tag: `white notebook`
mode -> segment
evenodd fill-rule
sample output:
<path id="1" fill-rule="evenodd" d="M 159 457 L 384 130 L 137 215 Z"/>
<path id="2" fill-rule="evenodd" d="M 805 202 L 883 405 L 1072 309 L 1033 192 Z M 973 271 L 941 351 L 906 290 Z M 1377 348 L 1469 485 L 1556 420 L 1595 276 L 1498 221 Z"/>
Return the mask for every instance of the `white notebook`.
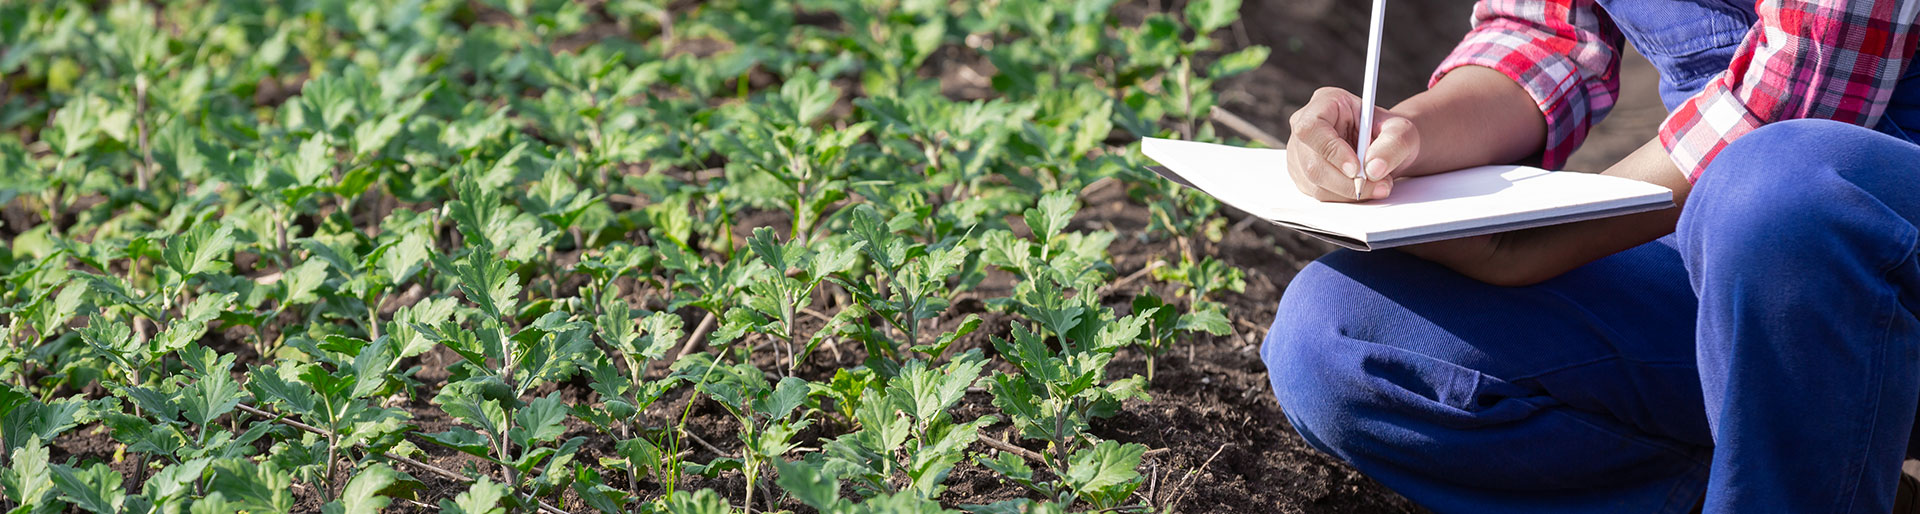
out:
<path id="1" fill-rule="evenodd" d="M 1357 203 L 1323 203 L 1297 190 L 1287 173 L 1285 150 L 1248 148 L 1195 142 L 1148 138 L 1142 142 L 1143 153 L 1164 166 L 1153 170 L 1168 178 L 1211 195 L 1224 203 L 1270 221 L 1349 248 L 1371 250 L 1672 208 L 1672 191 L 1659 185 L 1624 178 L 1576 172 L 1553 172 L 1525 166 L 1489 166 L 1400 180 L 1386 199 Z"/>

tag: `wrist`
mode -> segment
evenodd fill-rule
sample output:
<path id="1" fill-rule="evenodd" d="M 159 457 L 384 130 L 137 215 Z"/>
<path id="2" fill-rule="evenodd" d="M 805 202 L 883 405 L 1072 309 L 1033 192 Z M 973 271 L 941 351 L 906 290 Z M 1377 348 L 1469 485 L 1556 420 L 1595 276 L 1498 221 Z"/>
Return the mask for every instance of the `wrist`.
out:
<path id="1" fill-rule="evenodd" d="M 1545 146 L 1547 121 L 1532 96 L 1515 81 L 1499 71 L 1479 66 L 1465 66 L 1452 71 L 1427 90 L 1411 97 L 1394 107 L 1393 111 L 1408 118 L 1426 138 L 1423 150 L 1410 170 L 1420 174 L 1443 172 L 1476 166 L 1512 163 L 1539 154 Z"/>

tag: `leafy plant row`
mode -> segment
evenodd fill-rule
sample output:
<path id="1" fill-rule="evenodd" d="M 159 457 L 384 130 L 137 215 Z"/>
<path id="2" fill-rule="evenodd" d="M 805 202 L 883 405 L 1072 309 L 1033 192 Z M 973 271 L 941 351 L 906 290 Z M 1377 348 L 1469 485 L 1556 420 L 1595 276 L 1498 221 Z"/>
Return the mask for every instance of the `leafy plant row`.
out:
<path id="1" fill-rule="evenodd" d="M 1218 293 L 1241 288 L 1240 273 L 1194 250 L 1223 231 L 1211 201 L 1152 178 L 1126 142 L 1141 135 L 1214 139 L 1205 119 L 1217 80 L 1255 68 L 1268 54 L 1259 46 L 1221 56 L 1212 37 L 1236 20 L 1237 0 L 1198 0 L 1165 14 L 1112 1 L 726 0 L 713 2 L 508 0 L 79 2 L 0 2 L 0 202 L 8 251 L 0 253 L 0 488 L 9 512 L 370 512 L 397 505 L 453 512 L 732 512 L 806 508 L 822 512 L 1044 512 L 1169 509 L 1136 492 L 1145 447 L 1099 438 L 1089 423 L 1147 395 L 1153 357 L 1191 334 L 1229 331 Z M 1152 215 L 1148 231 L 1128 234 L 1073 226 L 1081 190 L 1116 181 Z M 1173 295 L 1125 291 L 1106 250 L 1120 236 L 1171 242 L 1177 253 L 1152 271 Z M 987 469 L 1026 494 L 989 505 L 958 505 L 942 497 L 949 474 L 964 464 Z M 732 441 L 708 442 L 688 426 L 701 404 L 715 405 L 739 427 Z M 59 442 L 105 436 L 116 446 L 111 459 L 66 457 Z M 1147 376 L 1110 376 L 1110 361 L 1126 350 L 1149 355 Z M 983 449 L 1000 426 L 1023 448 Z M 971 393 L 993 413 L 960 416 Z M 738 489 L 708 488 L 718 476 L 742 479 Z M 448 483 L 456 492 L 433 497 L 427 486 Z"/>

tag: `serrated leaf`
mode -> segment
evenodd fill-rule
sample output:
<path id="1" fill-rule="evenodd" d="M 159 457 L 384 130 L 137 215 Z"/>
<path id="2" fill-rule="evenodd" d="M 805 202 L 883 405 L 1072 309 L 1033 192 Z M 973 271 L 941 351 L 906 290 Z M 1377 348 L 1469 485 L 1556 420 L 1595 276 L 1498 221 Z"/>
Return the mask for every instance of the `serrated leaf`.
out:
<path id="1" fill-rule="evenodd" d="M 52 482 L 60 494 L 60 500 L 67 502 L 80 509 L 99 514 L 118 514 L 126 499 L 125 491 L 121 487 L 123 476 L 104 463 L 97 463 L 85 469 L 78 469 L 56 464 L 52 466 Z"/>
<path id="2" fill-rule="evenodd" d="M 310 259 L 284 272 L 282 280 L 285 285 L 285 294 L 281 299 L 282 303 L 288 305 L 297 305 L 311 303 L 319 298 L 314 294 L 324 282 L 327 277 L 328 263 L 323 259 Z"/>
<path id="3" fill-rule="evenodd" d="M 349 394 L 350 398 L 363 398 L 377 391 L 386 384 L 390 372 L 397 363 L 397 358 L 393 352 L 389 337 L 382 337 L 360 350 L 352 361 L 354 384 Z"/>
<path id="4" fill-rule="evenodd" d="M 927 368 L 924 361 L 912 361 L 903 366 L 900 376 L 888 384 L 889 397 L 902 403 L 901 407 L 916 419 L 921 430 L 925 430 L 929 424 L 944 418 L 945 411 L 958 401 L 979 376 L 986 363 L 978 352 L 969 352 L 938 369 Z"/>
<path id="5" fill-rule="evenodd" d="M 180 401 L 184 420 L 196 426 L 205 426 L 236 408 L 241 399 L 240 395 L 241 389 L 224 369 L 207 374 L 182 391 Z M 229 356 L 224 362 L 231 364 L 233 356 Z"/>
<path id="6" fill-rule="evenodd" d="M 783 272 L 797 264 L 795 257 L 786 245 L 781 244 L 771 228 L 767 227 L 757 227 L 747 241 L 750 249 L 768 266 L 772 268 L 777 272 Z"/>
<path id="7" fill-rule="evenodd" d="M 1271 51 L 1265 46 L 1255 45 L 1221 57 L 1209 66 L 1208 78 L 1217 79 L 1241 74 L 1256 69 L 1266 62 Z"/>
<path id="8" fill-rule="evenodd" d="M 846 506 L 846 501 L 840 498 L 840 483 L 835 477 L 822 473 L 820 467 L 814 464 L 802 461 L 788 462 L 777 458 L 773 463 L 778 473 L 776 480 L 778 485 L 803 503 L 823 513 L 837 512 Z"/>
<path id="9" fill-rule="evenodd" d="M 331 155 L 332 150 L 326 142 L 325 134 L 316 134 L 300 144 L 296 155 L 290 157 L 290 169 L 297 184 L 308 186 L 321 185 L 321 179 L 328 177 L 335 163 Z"/>
<path id="10" fill-rule="evenodd" d="M 451 500 L 441 500 L 439 504 L 444 514 L 504 514 L 506 509 L 500 506 L 500 501 L 506 496 L 507 490 L 505 486 L 494 482 L 487 475 L 482 475 L 464 491 Z"/>
<path id="11" fill-rule="evenodd" d="M 607 486 L 599 473 L 588 466 L 576 464 L 575 478 L 572 482 L 572 488 L 589 506 L 604 514 L 624 514 L 628 496 L 626 492 Z"/>
<path id="12" fill-rule="evenodd" d="M 671 514 L 732 514 L 734 511 L 724 498 L 711 489 L 702 489 L 692 492 L 677 489 L 665 502 L 667 512 Z M 718 461 L 731 459 L 715 459 Z M 690 469 L 696 465 L 689 465 Z"/>
<path id="13" fill-rule="evenodd" d="M 802 68 L 802 72 L 790 77 L 780 88 L 780 96 L 789 107 L 795 120 L 802 124 L 808 124 L 828 111 L 839 100 L 840 92 L 827 78 L 818 77 L 810 69 Z"/>
<path id="14" fill-rule="evenodd" d="M 398 473 L 387 465 L 376 463 L 355 474 L 341 494 L 340 498 L 337 502 L 343 514 L 374 514 L 379 512 L 390 504 L 391 499 L 378 494 L 398 480 Z"/>
<path id="15" fill-rule="evenodd" d="M 509 264 L 494 257 L 491 249 L 484 248 L 470 254 L 467 259 L 452 265 L 452 274 L 457 278 L 460 289 L 464 292 L 467 300 L 480 308 L 482 312 L 495 319 L 506 319 L 515 312 L 520 289 L 519 278 Z"/>
<path id="16" fill-rule="evenodd" d="M 1083 493 L 1100 490 L 1141 478 L 1137 469 L 1146 449 L 1143 445 L 1129 443 L 1124 445 L 1115 441 L 1108 440 L 1076 452 L 1069 459 L 1069 466 L 1065 478 L 1074 489 Z"/>
<path id="17" fill-rule="evenodd" d="M 431 242 L 427 237 L 416 232 L 409 232 L 398 241 L 381 256 L 379 263 L 379 271 L 395 285 L 404 283 L 420 270 L 431 254 L 432 249 Z"/>
<path id="18" fill-rule="evenodd" d="M 310 388 L 288 382 L 281 377 L 274 366 L 267 367 L 254 367 L 249 372 L 249 387 L 253 390 L 256 397 L 264 401 L 281 403 L 290 410 L 300 413 L 313 412 L 315 400 Z"/>
<path id="19" fill-rule="evenodd" d="M 294 503 L 291 487 L 292 478 L 271 461 L 255 462 L 244 459 L 223 459 L 214 464 L 214 478 L 209 484 L 210 489 L 223 495 L 230 501 L 256 512 L 290 512 Z"/>
<path id="20" fill-rule="evenodd" d="M 635 347 L 636 352 L 647 359 L 651 360 L 663 358 L 666 352 L 682 339 L 684 322 L 679 316 L 666 312 L 657 312 L 645 318 L 640 324 L 641 331 L 644 335 L 645 346 Z"/>
<path id="21" fill-rule="evenodd" d="M 11 453 L 10 466 L 4 474 L 0 474 L 0 485 L 4 485 L 6 496 L 17 505 L 29 505 L 42 503 L 54 490 L 48 448 L 41 441 L 37 435 L 32 435 Z"/>
<path id="22" fill-rule="evenodd" d="M 552 441 L 565 433 L 564 421 L 569 413 L 567 406 L 561 400 L 557 391 L 548 396 L 535 399 L 514 413 L 514 426 L 510 432 L 516 443 L 526 447 L 539 443 Z"/>
<path id="23" fill-rule="evenodd" d="M 234 230 L 231 226 L 202 221 L 184 233 L 167 237 L 162 257 L 165 263 L 181 276 L 193 276 L 205 273 L 224 272 L 229 269 L 228 256 L 236 242 L 233 236 Z"/>
<path id="24" fill-rule="evenodd" d="M 1043 243 L 1053 240 L 1063 232 L 1075 213 L 1075 198 L 1072 192 L 1063 190 L 1047 194 L 1040 199 L 1035 207 L 1025 210 L 1024 219 L 1035 238 Z"/>
<path id="25" fill-rule="evenodd" d="M 1231 23 L 1239 18 L 1238 12 L 1241 4 L 1241 0 L 1195 0 L 1187 5 L 1185 12 L 1189 25 L 1193 27 L 1198 35 L 1204 36 Z"/>
<path id="26" fill-rule="evenodd" d="M 794 409 L 803 404 L 810 390 L 807 381 L 794 377 L 786 377 L 781 379 L 764 403 L 757 410 L 773 419 L 779 419 L 787 417 Z"/>
<path id="27" fill-rule="evenodd" d="M 1176 329 L 1192 332 L 1203 332 L 1215 335 L 1225 335 L 1231 332 L 1231 324 L 1222 312 L 1212 309 L 1203 309 L 1180 316 Z"/>
<path id="28" fill-rule="evenodd" d="M 454 427 L 445 432 L 433 433 L 421 433 L 420 435 L 436 444 L 481 457 L 490 457 L 491 451 L 489 447 L 490 441 L 483 435 L 466 428 Z"/>

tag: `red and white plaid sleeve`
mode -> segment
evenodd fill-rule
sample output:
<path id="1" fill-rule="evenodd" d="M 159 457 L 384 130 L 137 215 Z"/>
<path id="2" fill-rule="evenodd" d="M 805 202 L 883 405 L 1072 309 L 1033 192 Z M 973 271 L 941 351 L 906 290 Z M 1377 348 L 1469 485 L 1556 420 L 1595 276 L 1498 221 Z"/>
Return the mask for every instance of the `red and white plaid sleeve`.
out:
<path id="1" fill-rule="evenodd" d="M 1757 10 L 1761 20 L 1745 39 L 1727 71 L 1711 80 L 1704 89 L 1671 113 L 1660 129 L 1660 138 L 1674 162 L 1690 181 L 1697 180 L 1718 153 L 1733 141 L 1764 124 L 1791 119 L 1821 118 L 1870 127 L 1878 122 L 1917 42 L 1914 23 L 1920 0 L 1834 0 L 1818 1 L 1760 0 Z"/>
<path id="2" fill-rule="evenodd" d="M 1516 81 L 1533 97 L 1546 119 L 1548 134 L 1541 154 L 1542 168 L 1559 168 L 1585 139 L 1591 126 L 1604 118 L 1614 105 L 1619 89 L 1620 50 L 1625 44 L 1617 28 L 1593 0 L 1481 0 L 1475 5 L 1472 30 L 1434 74 L 1429 86 L 1453 70 L 1463 66 L 1483 66 L 1500 72 Z"/>

